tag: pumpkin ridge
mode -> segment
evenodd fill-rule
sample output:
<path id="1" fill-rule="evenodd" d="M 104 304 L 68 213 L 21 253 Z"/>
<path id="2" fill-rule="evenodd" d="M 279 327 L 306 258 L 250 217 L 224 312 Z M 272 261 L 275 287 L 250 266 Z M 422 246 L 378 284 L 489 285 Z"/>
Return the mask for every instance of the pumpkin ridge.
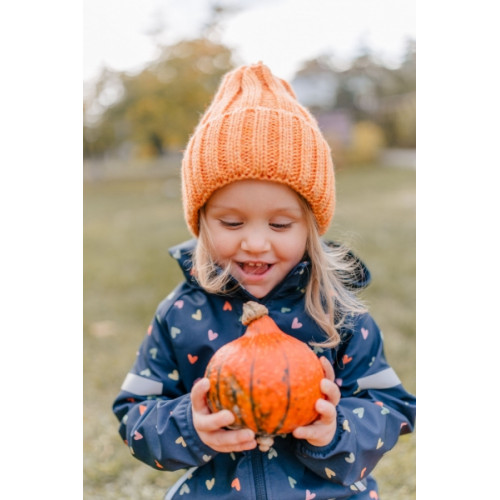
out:
<path id="1" fill-rule="evenodd" d="M 232 398 L 231 402 L 233 407 L 231 411 L 240 422 L 236 427 L 248 427 L 248 426 L 244 419 L 242 414 L 239 410 L 238 401 L 238 393 L 242 393 L 244 392 L 241 385 L 237 379 L 234 375 L 228 378 L 228 383 L 231 390 L 231 394 Z"/>
<path id="2" fill-rule="evenodd" d="M 224 363 L 230 353 L 220 350 L 220 359 L 215 367 L 216 378 L 215 379 L 216 398 L 212 397 L 208 398 L 210 403 L 214 404 L 215 408 L 219 411 L 225 408 L 221 402 L 221 394 L 220 390 L 221 374 L 222 370 L 224 367 Z M 204 375 L 208 378 L 210 378 L 213 368 L 213 362 L 210 362 L 207 368 L 206 375 Z"/>
<path id="3" fill-rule="evenodd" d="M 278 434 L 280 430 L 281 430 L 286 419 L 290 408 L 291 397 L 290 374 L 288 357 L 285 351 L 282 353 L 286 363 L 286 368 L 284 372 L 286 376 L 287 398 L 287 404 L 281 420 L 276 428 L 273 432 L 273 434 Z"/>
<path id="4" fill-rule="evenodd" d="M 221 401 L 220 396 L 220 380 L 221 376 L 220 376 L 224 361 L 227 356 L 228 355 L 226 355 L 219 364 L 217 368 L 216 375 L 216 389 L 217 397 L 215 401 L 216 406 L 219 411 L 223 409 L 223 408 L 220 402 Z"/>
<path id="5" fill-rule="evenodd" d="M 257 430 L 257 434 L 260 434 L 262 430 L 260 423 L 260 418 L 258 418 L 256 412 L 256 408 L 253 391 L 254 373 L 255 361 L 255 357 L 253 357 L 252 362 L 250 368 L 250 376 L 249 385 L 250 401 L 252 414 Z"/>

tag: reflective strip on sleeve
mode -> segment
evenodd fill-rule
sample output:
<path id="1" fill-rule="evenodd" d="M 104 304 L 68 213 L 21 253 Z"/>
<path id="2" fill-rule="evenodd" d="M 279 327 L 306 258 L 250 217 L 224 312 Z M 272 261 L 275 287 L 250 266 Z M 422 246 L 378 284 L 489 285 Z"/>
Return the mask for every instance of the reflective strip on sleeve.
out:
<path id="1" fill-rule="evenodd" d="M 198 469 L 199 468 L 195 466 L 187 470 L 185 474 L 181 476 L 178 480 L 167 492 L 164 498 L 164 500 L 171 500 L 184 483 L 188 480 L 194 471 Z M 181 496 L 183 494 L 182 490 L 181 492 Z"/>
<path id="2" fill-rule="evenodd" d="M 364 482 L 358 481 L 359 482 L 355 482 L 354 485 L 360 491 L 365 491 L 367 488 Z M 366 483 L 366 480 L 365 481 Z"/>
<path id="3" fill-rule="evenodd" d="M 377 373 L 358 379 L 358 386 L 360 390 L 369 389 L 384 389 L 394 387 L 401 384 L 401 382 L 397 375 L 392 368 L 387 368 Z"/>
<path id="4" fill-rule="evenodd" d="M 138 395 L 142 396 L 153 395 L 162 395 L 163 384 L 157 381 L 131 373 L 128 373 L 121 387 L 122 390 Z"/>

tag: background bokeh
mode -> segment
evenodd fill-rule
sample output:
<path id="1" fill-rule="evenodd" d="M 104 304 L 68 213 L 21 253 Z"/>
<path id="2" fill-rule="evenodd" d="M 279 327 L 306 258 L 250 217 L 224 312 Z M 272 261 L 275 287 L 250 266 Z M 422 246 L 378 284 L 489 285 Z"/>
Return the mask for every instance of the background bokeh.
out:
<path id="1" fill-rule="evenodd" d="M 161 2 L 149 0 L 140 11 L 136 2 L 120 1 L 120 9 L 110 10 L 114 2 L 96 7 L 95 0 L 87 0 L 84 60 L 83 149 L 85 159 L 133 158 L 153 158 L 181 150 L 218 85 L 222 75 L 239 64 L 263 61 L 275 74 L 291 83 L 300 101 L 314 113 L 334 150 L 336 163 L 357 163 L 375 160 L 385 148 L 416 148 L 416 45 L 414 35 L 414 4 L 410 1 L 381 0 L 376 6 L 365 0 L 313 0 L 307 3 L 290 0 L 218 2 L 203 2 L 198 0 Z"/>

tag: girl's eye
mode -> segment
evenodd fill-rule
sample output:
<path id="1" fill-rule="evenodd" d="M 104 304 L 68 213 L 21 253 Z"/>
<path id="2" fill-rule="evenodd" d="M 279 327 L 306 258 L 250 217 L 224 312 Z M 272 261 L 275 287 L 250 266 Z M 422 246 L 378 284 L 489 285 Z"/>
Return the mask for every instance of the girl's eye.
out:
<path id="1" fill-rule="evenodd" d="M 232 228 L 236 228 L 241 226 L 242 224 L 242 222 L 236 222 L 220 220 L 221 225 L 225 227 Z"/>
<path id="2" fill-rule="evenodd" d="M 270 226 L 274 229 L 281 230 L 290 228 L 292 225 L 292 223 L 271 223 Z"/>

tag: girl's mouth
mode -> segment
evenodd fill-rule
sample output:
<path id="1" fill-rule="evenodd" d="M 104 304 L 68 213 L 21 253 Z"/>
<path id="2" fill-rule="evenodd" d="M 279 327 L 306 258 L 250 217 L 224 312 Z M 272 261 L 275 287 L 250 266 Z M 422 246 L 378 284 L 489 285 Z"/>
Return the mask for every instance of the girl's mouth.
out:
<path id="1" fill-rule="evenodd" d="M 264 274 L 271 268 L 272 264 L 261 262 L 239 262 L 239 266 L 245 274 L 256 275 L 260 275 Z"/>

